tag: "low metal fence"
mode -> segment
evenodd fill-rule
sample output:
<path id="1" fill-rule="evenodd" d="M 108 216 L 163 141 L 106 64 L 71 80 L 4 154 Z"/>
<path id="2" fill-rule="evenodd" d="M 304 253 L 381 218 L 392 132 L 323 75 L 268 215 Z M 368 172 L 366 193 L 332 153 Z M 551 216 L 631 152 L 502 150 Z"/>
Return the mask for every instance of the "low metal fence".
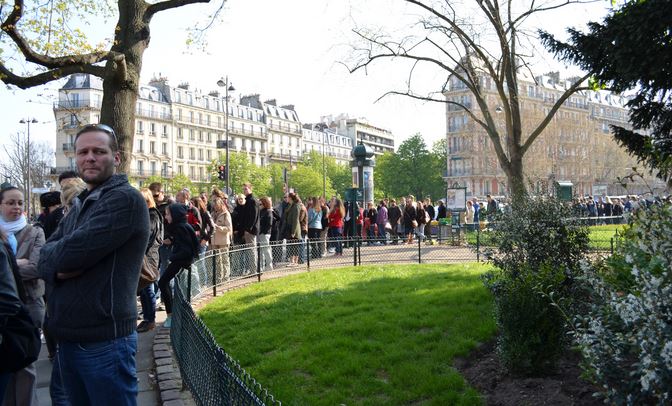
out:
<path id="1" fill-rule="evenodd" d="M 490 223 L 482 227 L 445 225 L 433 228 L 431 235 L 391 235 L 369 238 L 365 236 L 275 241 L 265 244 L 251 244 L 235 245 L 227 249 L 208 252 L 192 264 L 191 268 L 183 270 L 176 279 L 173 320 L 171 339 L 183 377 L 198 405 L 277 405 L 281 404 L 216 343 L 212 334 L 193 310 L 192 303 L 253 281 L 276 277 L 284 274 L 322 269 L 370 264 L 417 263 L 452 263 L 478 261 L 483 258 L 482 251 L 488 248 L 488 234 L 496 224 Z M 596 250 L 606 253 L 613 250 L 613 236 L 612 241 Z"/>

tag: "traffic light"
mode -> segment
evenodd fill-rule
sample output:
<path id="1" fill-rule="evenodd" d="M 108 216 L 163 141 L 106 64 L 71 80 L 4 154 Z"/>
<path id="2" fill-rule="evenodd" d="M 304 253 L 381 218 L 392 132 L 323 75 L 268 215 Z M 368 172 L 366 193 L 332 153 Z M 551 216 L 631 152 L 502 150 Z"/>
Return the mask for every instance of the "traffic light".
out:
<path id="1" fill-rule="evenodd" d="M 221 180 L 226 180 L 226 166 L 224 165 L 219 165 L 218 168 L 218 179 Z"/>

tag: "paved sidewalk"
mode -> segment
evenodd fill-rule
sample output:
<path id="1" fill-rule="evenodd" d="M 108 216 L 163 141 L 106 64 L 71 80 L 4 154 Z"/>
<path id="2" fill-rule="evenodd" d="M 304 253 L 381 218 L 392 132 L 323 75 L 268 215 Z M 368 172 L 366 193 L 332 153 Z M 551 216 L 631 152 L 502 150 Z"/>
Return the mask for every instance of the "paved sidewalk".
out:
<path id="1" fill-rule="evenodd" d="M 156 378 L 154 355 L 153 348 L 155 336 L 166 316 L 164 311 L 157 311 L 156 315 L 157 329 L 147 332 L 138 334 L 138 347 L 136 357 L 136 365 L 138 381 L 138 391 L 137 404 L 140 406 L 154 406 L 161 405 L 159 394 L 159 388 Z M 51 406 L 51 401 L 49 391 L 49 385 L 51 373 L 51 363 L 48 359 L 48 352 L 44 343 L 37 364 L 37 376 L 38 386 L 37 393 L 40 406 Z"/>

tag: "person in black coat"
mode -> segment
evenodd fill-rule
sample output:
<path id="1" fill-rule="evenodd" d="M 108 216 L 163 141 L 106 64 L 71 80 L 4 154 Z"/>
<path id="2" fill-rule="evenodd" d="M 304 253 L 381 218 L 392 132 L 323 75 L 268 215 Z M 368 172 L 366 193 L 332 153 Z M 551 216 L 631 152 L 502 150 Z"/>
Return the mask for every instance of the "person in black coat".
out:
<path id="1" fill-rule="evenodd" d="M 169 266 L 159 280 L 159 286 L 161 293 L 161 298 L 167 314 L 167 318 L 163 326 L 169 329 L 171 325 L 172 303 L 172 291 L 170 287 L 170 282 L 177 274 L 181 269 L 190 267 L 194 259 L 198 257 L 200 243 L 192 227 L 188 225 L 186 217 L 187 211 L 187 207 L 183 204 L 176 203 L 170 205 L 166 211 L 166 221 L 168 221 L 171 238 L 169 245 L 173 246 L 172 247 Z"/>
<path id="2" fill-rule="evenodd" d="M 439 200 L 437 210 L 437 219 L 447 218 L 447 209 L 442 200 Z"/>

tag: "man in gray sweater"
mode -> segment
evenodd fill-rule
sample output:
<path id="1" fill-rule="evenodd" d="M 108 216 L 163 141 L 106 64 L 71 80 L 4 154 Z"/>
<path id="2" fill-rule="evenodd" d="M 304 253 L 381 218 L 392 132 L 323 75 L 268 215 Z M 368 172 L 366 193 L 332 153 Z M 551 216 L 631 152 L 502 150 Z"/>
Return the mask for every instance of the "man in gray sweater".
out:
<path id="1" fill-rule="evenodd" d="M 120 158 L 116 136 L 112 128 L 102 124 L 86 125 L 78 132 L 74 142 L 78 173 L 87 185 L 87 189 L 73 201 L 73 205 L 57 230 L 42 248 L 39 269 L 43 279 L 53 287 L 48 302 L 49 321 L 47 327 L 58 340 L 59 346 L 57 360 L 65 389 L 72 404 L 107 405 L 136 405 L 137 387 L 135 356 L 137 346 L 136 323 L 137 312 L 136 294 L 141 266 L 149 235 L 149 217 L 147 207 L 141 194 L 129 184 L 126 176 L 115 174 Z"/>

